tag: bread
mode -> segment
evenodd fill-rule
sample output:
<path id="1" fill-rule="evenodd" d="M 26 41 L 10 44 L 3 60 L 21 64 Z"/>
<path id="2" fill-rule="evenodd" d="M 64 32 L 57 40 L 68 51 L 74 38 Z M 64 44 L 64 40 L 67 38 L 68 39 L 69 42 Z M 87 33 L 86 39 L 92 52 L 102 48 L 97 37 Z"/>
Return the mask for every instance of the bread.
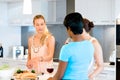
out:
<path id="1" fill-rule="evenodd" d="M 19 74 L 15 73 L 15 75 L 14 73 L 15 79 L 19 80 L 20 78 L 20 80 L 29 79 L 36 79 L 37 75 L 34 73 L 32 73 L 28 71 L 22 71 L 24 72 Z"/>
<path id="2" fill-rule="evenodd" d="M 25 79 L 23 78 L 27 79 L 26 78 L 30 79 L 34 79 L 38 76 L 34 73 L 23 73 L 21 77 L 21 79 Z"/>

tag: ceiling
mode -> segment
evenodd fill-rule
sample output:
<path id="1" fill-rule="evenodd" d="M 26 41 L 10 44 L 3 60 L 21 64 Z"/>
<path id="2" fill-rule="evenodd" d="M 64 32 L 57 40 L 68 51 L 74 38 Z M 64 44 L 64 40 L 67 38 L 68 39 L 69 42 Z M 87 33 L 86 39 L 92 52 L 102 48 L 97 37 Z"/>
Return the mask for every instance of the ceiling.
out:
<path id="1" fill-rule="evenodd" d="M 17 2 L 22 1 L 24 0 L 0 0 L 0 2 Z M 55 0 L 46 0 L 49 1 L 57 1 Z"/>
<path id="2" fill-rule="evenodd" d="M 0 0 L 0 2 L 13 2 L 20 1 L 24 1 L 22 0 Z"/>

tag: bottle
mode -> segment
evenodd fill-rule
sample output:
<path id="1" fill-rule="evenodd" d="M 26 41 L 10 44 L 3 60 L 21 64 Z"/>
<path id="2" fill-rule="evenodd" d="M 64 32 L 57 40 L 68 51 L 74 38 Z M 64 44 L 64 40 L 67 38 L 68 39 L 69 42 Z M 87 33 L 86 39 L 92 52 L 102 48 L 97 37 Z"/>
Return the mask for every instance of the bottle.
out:
<path id="1" fill-rule="evenodd" d="M 0 45 L 0 57 L 3 57 L 3 48 L 1 42 Z"/>

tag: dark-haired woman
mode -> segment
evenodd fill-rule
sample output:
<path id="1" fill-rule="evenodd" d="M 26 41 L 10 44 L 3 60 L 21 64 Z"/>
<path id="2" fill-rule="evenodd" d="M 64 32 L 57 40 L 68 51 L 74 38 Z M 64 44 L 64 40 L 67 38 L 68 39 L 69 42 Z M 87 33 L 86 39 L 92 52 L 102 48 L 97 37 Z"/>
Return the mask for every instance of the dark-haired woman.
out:
<path id="1" fill-rule="evenodd" d="M 91 32 L 92 28 L 94 28 L 94 26 L 93 22 L 92 22 L 86 18 L 83 19 L 85 32 L 84 34 L 86 38 L 86 39 L 90 40 L 93 44 L 95 49 L 94 57 L 92 61 L 91 60 L 91 65 L 89 67 L 89 76 L 90 80 L 91 80 L 98 74 L 103 70 L 103 55 L 101 45 L 100 45 L 98 40 L 90 35 L 89 33 Z M 72 39 L 71 38 L 67 38 L 66 42 L 64 43 L 66 44 L 72 41 Z M 93 71 L 94 65 L 96 65 L 96 69 L 94 70 Z"/>
<path id="2" fill-rule="evenodd" d="M 71 13 L 66 16 L 64 20 L 64 24 L 67 30 L 67 32 L 69 36 L 72 40 L 73 41 L 68 44 L 64 45 L 63 46 L 61 49 L 59 59 L 59 64 L 57 72 L 53 77 L 54 78 L 50 78 L 47 80 L 62 80 L 60 79 L 65 80 L 89 80 L 88 74 L 88 70 L 92 60 L 94 57 L 94 53 L 95 51 L 94 46 L 91 41 L 86 38 L 86 31 L 83 29 L 84 25 L 83 19 L 80 13 L 74 12 L 76 13 Z"/>
<path id="3" fill-rule="evenodd" d="M 94 46 L 95 51 L 94 52 L 94 58 L 92 60 L 90 65 L 88 69 L 88 75 L 90 80 L 94 80 L 92 79 L 95 78 L 103 69 L 103 55 L 101 46 L 96 38 L 92 37 L 89 33 L 91 32 L 92 28 L 94 28 L 94 26 L 93 22 L 89 21 L 88 19 L 84 18 L 83 20 L 84 24 L 84 28 L 85 32 L 84 33 L 84 37 L 90 41 L 90 43 L 91 41 Z M 67 38 L 66 42 L 64 43 L 67 44 L 73 40 L 71 38 Z M 96 65 L 96 67 L 94 70 L 94 66 Z"/>

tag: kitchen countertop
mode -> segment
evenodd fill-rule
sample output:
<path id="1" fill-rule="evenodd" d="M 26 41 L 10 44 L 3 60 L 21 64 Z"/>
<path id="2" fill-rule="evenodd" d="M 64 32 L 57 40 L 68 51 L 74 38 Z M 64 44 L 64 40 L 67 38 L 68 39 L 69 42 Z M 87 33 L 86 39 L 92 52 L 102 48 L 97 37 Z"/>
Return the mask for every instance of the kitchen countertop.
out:
<path id="1" fill-rule="evenodd" d="M 96 76 L 95 80 L 115 80 L 115 74 L 116 76 L 115 71 L 115 65 L 109 65 L 109 63 L 104 63 L 104 70 L 97 76 Z M 56 62 L 53 64 L 57 67 L 55 67 L 55 71 L 51 74 L 47 74 L 41 75 L 39 77 L 40 80 L 47 80 L 48 77 L 49 79 L 49 77 L 54 75 L 56 73 L 57 69 L 56 68 L 58 67 L 58 63 Z"/>
<path id="2" fill-rule="evenodd" d="M 97 76 L 96 77 L 94 80 L 115 80 L 115 65 L 109 65 L 109 63 L 104 63 L 104 70 Z M 56 68 L 58 67 L 58 63 L 53 64 L 56 66 L 55 71 L 51 74 L 49 74 L 39 75 L 39 80 L 47 80 L 51 75 L 51 77 L 56 73 L 57 69 Z"/>
<path id="3" fill-rule="evenodd" d="M 116 80 L 116 71 L 115 73 L 116 69 L 116 66 L 114 65 L 109 65 L 109 63 L 104 63 L 104 70 L 94 79 L 97 80 Z"/>
<path id="4" fill-rule="evenodd" d="M 115 80 L 116 73 L 115 70 L 117 69 L 115 68 L 116 66 L 115 65 L 109 65 L 109 63 L 104 63 L 104 70 L 96 77 L 95 80 Z M 0 58 L 0 63 L 1 61 L 9 61 L 11 63 L 11 60 L 13 62 L 14 61 L 16 62 L 18 61 L 19 64 L 20 64 L 20 66 L 26 66 L 24 64 L 26 64 L 26 60 L 20 60 L 20 59 L 12 59 L 12 58 Z M 44 76 L 41 75 L 38 76 L 45 79 L 44 79 L 41 80 L 46 80 L 47 77 L 52 76 L 56 73 L 58 67 L 58 62 L 55 62 L 53 63 L 55 69 L 54 69 L 54 72 L 50 75 L 49 74 L 44 74 Z M 24 63 L 24 64 L 21 64 L 21 63 Z M 23 67 L 24 69 L 25 67 Z M 22 67 L 19 67 L 22 68 Z M 19 62 L 20 62 L 20 63 Z"/>

